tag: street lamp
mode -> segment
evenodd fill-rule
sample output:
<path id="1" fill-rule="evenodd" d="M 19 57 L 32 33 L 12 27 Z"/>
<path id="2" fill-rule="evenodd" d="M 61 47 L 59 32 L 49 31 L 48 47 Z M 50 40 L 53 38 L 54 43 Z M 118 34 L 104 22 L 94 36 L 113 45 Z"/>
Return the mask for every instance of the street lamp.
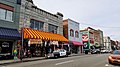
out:
<path id="1" fill-rule="evenodd" d="M 28 3 L 29 2 L 25 2 L 24 10 L 23 14 L 24 12 L 24 22 L 23 22 L 21 31 L 22 33 L 22 47 L 23 49 L 24 41 L 24 26 L 25 24 L 24 23 L 26 22 L 25 13 L 26 15 L 26 10 Z"/>

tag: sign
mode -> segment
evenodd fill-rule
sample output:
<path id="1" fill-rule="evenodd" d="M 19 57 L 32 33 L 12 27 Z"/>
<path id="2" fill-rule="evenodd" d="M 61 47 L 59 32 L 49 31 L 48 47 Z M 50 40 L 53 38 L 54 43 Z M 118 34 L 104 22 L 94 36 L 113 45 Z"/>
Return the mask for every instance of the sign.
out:
<path id="1" fill-rule="evenodd" d="M 59 41 L 50 41 L 50 44 L 59 45 L 58 42 Z"/>
<path id="2" fill-rule="evenodd" d="M 84 42 L 88 42 L 88 34 L 82 34 L 82 41 Z"/>
<path id="3" fill-rule="evenodd" d="M 89 50 L 89 46 L 88 42 L 83 42 L 84 46 L 84 50 Z"/>
<path id="4" fill-rule="evenodd" d="M 7 42 L 3 42 L 2 45 L 2 47 L 9 47 L 9 43 Z"/>
<path id="5" fill-rule="evenodd" d="M 40 39 L 30 39 L 28 42 L 28 46 L 30 46 L 30 44 L 41 44 L 42 40 Z"/>

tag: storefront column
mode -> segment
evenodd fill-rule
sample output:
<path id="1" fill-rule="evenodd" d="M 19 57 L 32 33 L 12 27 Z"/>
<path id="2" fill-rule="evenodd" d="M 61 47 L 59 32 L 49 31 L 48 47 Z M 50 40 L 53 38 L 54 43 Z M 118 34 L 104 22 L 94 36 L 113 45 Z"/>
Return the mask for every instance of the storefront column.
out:
<path id="1" fill-rule="evenodd" d="M 54 50 L 56 50 L 55 45 L 54 46 Z"/>
<path id="2" fill-rule="evenodd" d="M 62 48 L 63 50 L 63 44 L 61 44 Z"/>

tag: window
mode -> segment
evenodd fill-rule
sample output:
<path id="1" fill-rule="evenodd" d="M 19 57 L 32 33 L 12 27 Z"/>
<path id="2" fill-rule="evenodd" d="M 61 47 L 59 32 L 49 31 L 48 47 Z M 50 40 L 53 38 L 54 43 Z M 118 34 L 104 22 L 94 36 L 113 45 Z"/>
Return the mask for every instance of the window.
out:
<path id="1" fill-rule="evenodd" d="M 70 29 L 70 36 L 74 37 L 74 30 L 72 29 Z"/>
<path id="2" fill-rule="evenodd" d="M 17 4 L 21 5 L 21 0 L 17 0 Z"/>
<path id="3" fill-rule="evenodd" d="M 13 14 L 13 12 L 5 9 L 0 8 L 0 12 L 1 16 L 0 14 L 0 19 L 10 21 L 14 21 L 12 20 Z"/>
<path id="4" fill-rule="evenodd" d="M 8 21 L 12 21 L 12 18 L 13 12 L 9 11 L 7 11 L 6 18 Z"/>
<path id="5" fill-rule="evenodd" d="M 75 31 L 75 37 L 79 38 L 79 34 L 78 31 Z"/>
<path id="6" fill-rule="evenodd" d="M 39 30 L 43 30 L 44 23 L 40 21 L 34 20 L 33 19 L 29 22 L 31 23 L 30 28 Z"/>
<path id="7" fill-rule="evenodd" d="M 0 19 L 6 20 L 5 19 L 6 10 L 0 8 L 0 12 L 1 16 L 0 14 Z"/>
<path id="8" fill-rule="evenodd" d="M 54 25 L 50 24 L 49 24 L 48 28 L 48 32 L 57 33 L 57 29 L 58 27 Z"/>
<path id="9" fill-rule="evenodd" d="M 40 30 L 39 27 L 39 22 L 35 22 L 35 27 L 34 28 L 38 30 Z"/>

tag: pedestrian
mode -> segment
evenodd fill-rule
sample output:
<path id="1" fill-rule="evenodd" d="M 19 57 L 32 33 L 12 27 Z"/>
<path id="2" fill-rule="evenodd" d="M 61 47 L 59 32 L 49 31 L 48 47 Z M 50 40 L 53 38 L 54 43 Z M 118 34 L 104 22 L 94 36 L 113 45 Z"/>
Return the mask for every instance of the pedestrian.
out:
<path id="1" fill-rule="evenodd" d="M 16 49 L 13 51 L 14 56 L 14 60 L 17 60 L 17 53 L 18 53 Z"/>
<path id="2" fill-rule="evenodd" d="M 24 56 L 24 50 L 25 49 L 21 48 L 20 53 L 20 58 L 21 62 Z"/>
<path id="3" fill-rule="evenodd" d="M 30 50 L 28 50 L 28 57 L 31 58 L 32 56 Z"/>

